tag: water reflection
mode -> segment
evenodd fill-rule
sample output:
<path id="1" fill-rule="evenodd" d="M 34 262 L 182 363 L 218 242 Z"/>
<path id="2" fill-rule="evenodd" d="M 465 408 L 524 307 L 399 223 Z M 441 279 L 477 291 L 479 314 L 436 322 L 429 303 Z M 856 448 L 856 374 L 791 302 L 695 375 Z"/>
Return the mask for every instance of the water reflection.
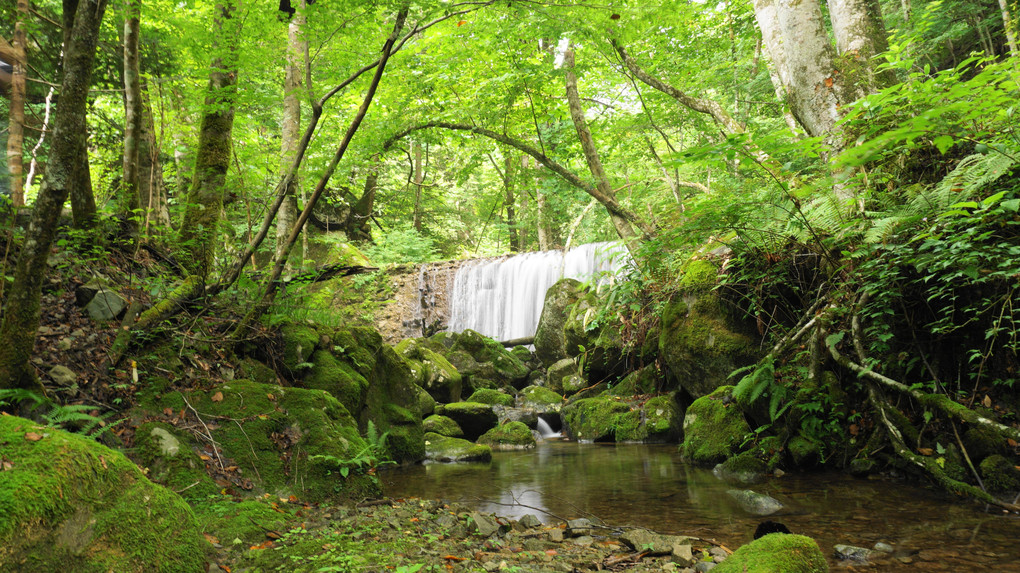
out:
<path id="1" fill-rule="evenodd" d="M 716 479 L 710 471 L 681 464 L 673 446 L 591 444 L 549 441 L 530 451 L 496 452 L 488 464 L 426 464 L 380 473 L 387 495 L 398 497 L 421 497 L 463 502 L 481 510 L 515 518 L 531 513 L 547 522 L 587 515 L 604 519 L 607 523 L 645 526 L 661 532 L 714 538 L 733 548 L 750 540 L 759 518 L 745 514 L 725 492 L 732 487 Z M 813 536 L 828 555 L 836 543 L 870 547 L 879 540 L 891 543 L 905 562 L 892 560 L 877 568 L 883 571 L 954 571 L 959 570 L 1020 571 L 1020 520 L 998 514 L 981 512 L 978 506 L 947 501 L 934 491 L 881 480 L 857 480 L 835 473 L 785 476 L 751 488 L 773 496 L 786 506 L 778 518 L 793 530 Z"/>

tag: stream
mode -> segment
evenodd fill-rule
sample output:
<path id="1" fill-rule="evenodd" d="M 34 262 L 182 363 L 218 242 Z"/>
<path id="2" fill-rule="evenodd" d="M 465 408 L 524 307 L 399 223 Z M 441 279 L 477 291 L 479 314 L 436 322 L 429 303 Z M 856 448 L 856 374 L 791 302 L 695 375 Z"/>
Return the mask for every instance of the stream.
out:
<path id="1" fill-rule="evenodd" d="M 896 548 L 895 558 L 879 567 L 855 565 L 858 569 L 892 571 L 1020 571 L 1020 519 L 967 501 L 952 501 L 939 492 L 888 478 L 858 479 L 836 472 L 789 474 L 747 488 L 774 496 L 786 507 L 767 519 L 746 514 L 725 491 L 746 486 L 731 486 L 714 477 L 711 471 L 682 464 L 675 446 L 588 444 L 547 440 L 531 451 L 495 452 L 490 463 L 416 465 L 379 472 L 386 495 L 399 498 L 418 497 L 460 502 L 484 511 L 516 519 L 530 512 L 550 524 L 562 518 L 594 516 L 609 524 L 643 526 L 662 533 L 688 535 L 715 540 L 733 549 L 751 540 L 757 523 L 764 519 L 781 521 L 793 531 L 815 538 L 835 569 L 852 565 L 832 558 L 834 544 L 845 544 L 869 547 L 882 540 Z"/>

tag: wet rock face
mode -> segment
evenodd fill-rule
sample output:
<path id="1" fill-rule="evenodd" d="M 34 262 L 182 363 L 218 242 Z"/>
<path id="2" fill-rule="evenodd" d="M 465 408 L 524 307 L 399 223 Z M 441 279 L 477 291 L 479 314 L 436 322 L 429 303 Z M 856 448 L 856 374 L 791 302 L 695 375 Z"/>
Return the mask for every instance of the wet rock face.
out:
<path id="1" fill-rule="evenodd" d="M 0 443 L 3 443 L 4 472 L 0 476 L 0 570 L 67 571 L 97 572 L 114 571 L 202 571 L 205 564 L 205 545 L 192 511 L 179 496 L 147 479 L 136 466 L 121 454 L 84 437 L 49 428 L 42 428 L 32 421 L 11 416 L 0 416 Z"/>
<path id="2" fill-rule="evenodd" d="M 684 439 L 681 449 L 683 456 L 692 463 L 710 466 L 724 461 L 735 453 L 744 436 L 751 430 L 737 404 L 728 399 L 733 386 L 722 386 L 709 395 L 697 399 L 689 406 L 685 414 L 683 423 Z"/>
<path id="3" fill-rule="evenodd" d="M 471 402 L 458 402 L 445 405 L 441 410 L 441 414 L 454 420 L 464 433 L 464 437 L 469 440 L 474 440 L 498 424 L 498 418 L 491 405 Z"/>
<path id="4" fill-rule="evenodd" d="M 562 279 L 553 285 L 546 293 L 544 304 L 535 336 L 535 354 L 547 367 L 560 360 L 574 356 L 568 352 L 565 327 L 569 314 L 569 307 L 581 297 L 581 283 L 573 279 Z"/>

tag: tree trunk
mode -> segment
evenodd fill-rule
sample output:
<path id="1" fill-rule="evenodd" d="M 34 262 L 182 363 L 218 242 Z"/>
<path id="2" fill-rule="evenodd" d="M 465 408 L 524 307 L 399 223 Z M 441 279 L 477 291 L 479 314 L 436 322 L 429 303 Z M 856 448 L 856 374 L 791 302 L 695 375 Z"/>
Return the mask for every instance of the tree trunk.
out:
<path id="1" fill-rule="evenodd" d="M 554 243 L 550 223 L 550 214 L 545 193 L 540 189 L 536 189 L 536 227 L 538 246 L 540 251 L 552 250 Z"/>
<path id="2" fill-rule="evenodd" d="M 285 69 L 282 130 L 281 128 L 281 170 L 286 171 L 293 163 L 301 137 L 301 100 L 303 63 L 302 59 L 307 45 L 302 39 L 302 31 L 305 24 L 304 1 L 302 0 L 294 13 L 288 26 L 288 40 Z M 296 176 L 288 181 L 285 198 L 277 215 L 276 228 L 276 257 L 280 256 L 297 215 L 298 178 Z"/>
<path id="3" fill-rule="evenodd" d="M 145 211 L 145 235 L 155 232 L 159 234 L 169 229 L 171 223 L 165 187 L 163 183 L 163 170 L 153 114 L 148 90 L 143 83 L 141 92 L 142 98 L 142 115 L 138 164 L 139 178 L 138 183 L 138 195 Z"/>
<path id="4" fill-rule="evenodd" d="M 888 71 L 880 77 L 876 76 L 875 67 L 871 62 L 874 57 L 888 50 L 888 41 L 878 0 L 828 0 L 829 13 L 836 41 L 837 52 L 843 59 L 841 70 L 844 74 L 845 90 L 841 104 L 844 105 L 871 93 L 880 87 L 895 82 L 895 77 Z"/>
<path id="5" fill-rule="evenodd" d="M 574 72 L 574 55 L 573 48 L 568 46 L 564 53 L 563 64 L 565 75 L 566 93 L 572 119 L 589 169 L 595 181 L 595 186 L 600 195 L 614 202 L 616 201 L 615 195 L 601 162 L 595 145 L 584 116 L 585 111 L 580 98 L 577 86 L 577 78 Z M 634 258 L 638 258 L 638 240 L 640 234 L 629 221 L 609 209 L 609 215 L 618 234 L 624 242 Z"/>
<path id="6" fill-rule="evenodd" d="M 18 21 L 15 25 L 12 46 L 12 61 L 8 62 L 14 67 L 11 79 L 9 110 L 9 128 L 6 152 L 10 183 L 11 199 L 14 207 L 20 207 L 25 205 L 24 186 L 24 138 L 27 60 L 25 24 L 29 17 L 27 0 L 17 0 Z"/>
<path id="7" fill-rule="evenodd" d="M 422 151 L 421 144 L 417 142 L 412 142 L 413 158 L 413 183 L 415 186 L 415 197 L 413 217 L 413 226 L 417 232 L 421 233 L 423 231 L 422 222 L 422 188 L 423 178 Z"/>
<path id="8" fill-rule="evenodd" d="M 351 207 L 345 226 L 345 232 L 349 240 L 363 242 L 371 241 L 371 219 L 374 206 L 374 201 L 378 188 L 379 166 L 379 155 L 372 157 L 373 164 L 366 177 L 362 195 Z"/>
<path id="9" fill-rule="evenodd" d="M 76 155 L 73 170 L 67 182 L 72 211 L 72 224 L 78 228 L 88 228 L 94 224 L 97 212 L 90 173 L 87 150 L 87 132 L 80 140 L 78 148 L 74 151 Z M 63 69 L 68 69 L 69 64 L 67 60 L 69 51 L 68 47 L 71 43 L 73 26 L 80 0 L 63 0 L 63 13 L 62 20 L 64 27 L 63 34 L 64 58 L 62 64 Z M 87 123 L 82 127 L 87 131 Z"/>
<path id="10" fill-rule="evenodd" d="M 86 103 L 92 75 L 100 26 L 107 4 L 106 0 L 81 0 L 75 13 L 70 41 L 66 44 L 61 92 L 55 115 L 50 158 L 17 264 L 0 331 L 0 375 L 0 388 L 25 388 L 44 391 L 30 363 L 40 315 L 40 289 L 47 267 L 47 257 L 56 232 L 59 215 L 68 195 L 68 186 L 78 160 L 78 150 L 84 148 Z"/>
<path id="11" fill-rule="evenodd" d="M 504 184 L 506 216 L 506 220 L 509 236 L 509 246 L 511 252 L 520 252 L 521 248 L 520 240 L 518 234 L 518 224 L 515 209 L 514 174 L 514 155 L 508 152 L 505 158 L 504 174 L 503 178 Z"/>
<path id="12" fill-rule="evenodd" d="M 194 170 L 194 178 L 188 194 L 187 206 L 180 233 L 180 243 L 183 248 L 181 259 L 188 271 L 204 280 L 208 278 L 213 266 L 223 200 L 225 179 L 230 163 L 236 77 L 234 58 L 234 41 L 230 39 L 226 57 L 216 55 L 212 63 L 205 101 L 205 111 L 202 119 Z M 224 31 L 224 22 L 232 17 L 233 4 L 217 4 L 213 25 L 221 38 Z"/>
<path id="13" fill-rule="evenodd" d="M 1007 3 L 1007 0 L 999 0 L 999 3 L 1010 53 L 1013 57 L 1020 56 L 1020 51 L 1018 51 L 1018 45 L 1016 35 L 1016 30 L 1009 11 Z"/>
<path id="14" fill-rule="evenodd" d="M 139 192 L 140 184 L 139 156 L 142 125 L 142 105 L 139 58 L 140 12 L 142 0 L 127 0 L 124 27 L 124 44 L 123 48 L 125 125 L 124 132 L 123 173 L 121 185 L 120 213 L 128 222 L 129 234 L 133 239 L 137 237 L 141 204 Z"/>

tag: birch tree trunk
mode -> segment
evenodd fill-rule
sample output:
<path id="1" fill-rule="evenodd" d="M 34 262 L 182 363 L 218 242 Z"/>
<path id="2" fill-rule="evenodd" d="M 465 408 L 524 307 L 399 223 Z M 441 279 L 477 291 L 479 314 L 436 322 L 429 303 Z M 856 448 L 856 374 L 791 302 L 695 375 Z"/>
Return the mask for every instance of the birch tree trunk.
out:
<path id="1" fill-rule="evenodd" d="M 80 0 L 73 18 L 73 25 L 65 50 L 61 95 L 56 107 L 50 158 L 18 260 L 0 331 L 0 388 L 25 388 L 43 392 L 30 360 L 39 323 L 41 286 L 47 267 L 47 259 L 56 231 L 58 219 L 69 192 L 68 186 L 77 164 L 79 150 L 84 148 L 86 103 L 91 82 L 100 27 L 108 0 Z"/>
<path id="2" fill-rule="evenodd" d="M 846 93 L 843 97 L 852 99 L 841 101 L 842 106 L 873 92 L 883 85 L 892 83 L 895 78 L 889 75 L 881 76 L 876 72 L 872 61 L 874 57 L 888 50 L 888 41 L 878 0 L 829 0 L 828 4 L 831 22 L 836 41 L 837 54 L 841 55 Z"/>
<path id="3" fill-rule="evenodd" d="M 10 178 L 11 199 L 14 207 L 20 207 L 25 205 L 24 186 L 24 138 L 27 58 L 26 45 L 25 23 L 28 19 L 28 0 L 17 0 L 18 21 L 15 25 L 11 54 L 13 72 L 11 78 L 8 137 L 6 150 L 8 170 Z"/>
<path id="4" fill-rule="evenodd" d="M 283 114 L 281 134 L 281 169 L 284 173 L 289 169 L 294 160 L 301 137 L 301 105 L 303 58 L 307 45 L 302 39 L 302 31 L 305 25 L 305 2 L 301 0 L 288 26 L 288 40 L 285 67 Z M 276 223 L 276 256 L 279 257 L 286 246 L 287 239 L 297 215 L 298 178 L 296 176 L 287 182 L 286 195 L 278 213 Z"/>
<path id="5" fill-rule="evenodd" d="M 140 181 L 139 156 L 142 117 L 141 88 L 138 49 L 139 45 L 141 0 L 127 0 L 125 9 L 123 60 L 124 62 L 125 118 L 122 187 L 120 201 L 120 213 L 128 222 L 129 235 L 137 239 L 138 226 L 137 219 L 141 205 L 139 194 Z"/>

